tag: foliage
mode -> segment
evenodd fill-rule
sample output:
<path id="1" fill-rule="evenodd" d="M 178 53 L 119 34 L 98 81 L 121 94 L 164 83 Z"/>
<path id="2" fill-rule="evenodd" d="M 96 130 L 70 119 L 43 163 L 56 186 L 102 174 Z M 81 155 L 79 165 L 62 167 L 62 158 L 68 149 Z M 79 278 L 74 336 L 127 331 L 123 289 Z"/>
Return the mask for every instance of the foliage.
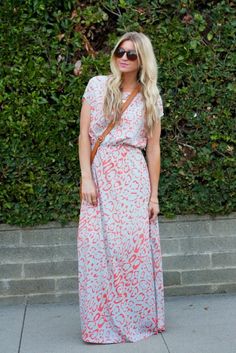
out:
<path id="1" fill-rule="evenodd" d="M 79 116 L 82 93 L 89 78 L 97 74 L 107 74 L 109 70 L 109 54 L 118 37 L 126 31 L 135 30 L 148 34 L 154 46 L 159 68 L 159 84 L 164 103 L 165 116 L 162 121 L 162 170 L 159 187 L 159 196 L 162 214 L 169 217 L 179 214 L 191 213 L 226 214 L 236 210 L 235 153 L 235 96 L 236 86 L 234 78 L 235 57 L 233 50 L 235 46 L 235 13 L 232 1 L 203 1 L 184 0 L 177 2 L 166 0 L 152 1 L 148 0 L 84 1 L 27 0 L 23 2 L 6 0 L 0 4 L 1 23 L 0 28 L 0 113 L 1 162 L 0 169 L 0 222 L 22 225 L 33 225 L 55 220 L 63 222 L 78 220 L 79 198 L 78 190 L 80 173 L 77 153 L 77 137 L 79 133 Z M 81 60 L 82 66 L 80 76 L 74 76 L 74 65 L 77 60 Z"/>

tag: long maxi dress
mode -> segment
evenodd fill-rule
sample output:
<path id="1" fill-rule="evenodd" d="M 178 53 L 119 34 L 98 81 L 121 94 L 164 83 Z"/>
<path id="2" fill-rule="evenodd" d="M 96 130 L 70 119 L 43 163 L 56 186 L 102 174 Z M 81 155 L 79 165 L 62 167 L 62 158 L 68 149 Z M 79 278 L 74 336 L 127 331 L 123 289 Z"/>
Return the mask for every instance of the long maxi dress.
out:
<path id="1" fill-rule="evenodd" d="M 92 164 L 92 175 L 98 191 L 98 204 L 94 206 L 82 200 L 81 205 L 77 240 L 78 262 L 78 289 L 82 339 L 87 342 L 104 343 L 135 342 L 165 330 L 164 309 L 164 296 L 163 277 L 158 218 L 154 221 L 149 222 L 148 205 L 151 191 L 149 173 L 142 149 L 146 147 L 147 141 L 144 126 L 144 102 L 140 91 L 123 114 L 120 125 L 114 127 L 99 147 Z M 84 93 L 83 97 L 91 106 L 91 116 L 89 133 L 92 149 L 97 138 L 105 129 L 108 124 L 103 115 L 102 108 L 105 91 L 107 76 L 95 76 L 89 81 Z M 161 97 L 158 106 L 160 116 L 164 115 Z M 123 92 L 124 98 L 127 93 Z"/>

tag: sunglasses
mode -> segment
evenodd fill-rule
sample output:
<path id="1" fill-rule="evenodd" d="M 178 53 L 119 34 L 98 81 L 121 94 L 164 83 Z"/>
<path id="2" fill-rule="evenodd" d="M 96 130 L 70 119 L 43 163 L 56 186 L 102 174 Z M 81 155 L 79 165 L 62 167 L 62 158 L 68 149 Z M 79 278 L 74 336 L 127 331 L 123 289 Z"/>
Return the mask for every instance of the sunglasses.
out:
<path id="1" fill-rule="evenodd" d="M 129 50 L 127 51 L 120 47 L 118 47 L 115 51 L 114 53 L 115 57 L 120 58 L 122 58 L 124 55 L 126 53 L 128 60 L 133 61 L 135 61 L 137 58 L 137 54 L 135 50 Z"/>

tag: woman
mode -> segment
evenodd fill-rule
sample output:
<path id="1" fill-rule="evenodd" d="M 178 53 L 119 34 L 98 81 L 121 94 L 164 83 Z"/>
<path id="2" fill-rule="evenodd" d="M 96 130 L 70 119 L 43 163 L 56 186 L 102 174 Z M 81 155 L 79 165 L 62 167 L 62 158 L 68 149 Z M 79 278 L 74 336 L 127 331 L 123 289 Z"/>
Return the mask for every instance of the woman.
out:
<path id="1" fill-rule="evenodd" d="M 78 255 L 79 293 L 82 339 L 87 342 L 102 343 L 134 342 L 165 330 L 164 321 L 164 304 L 162 263 L 158 221 L 157 216 L 159 212 L 158 191 L 160 168 L 160 136 L 161 128 L 160 119 L 163 115 L 162 101 L 157 86 L 157 66 L 151 43 L 148 37 L 142 33 L 128 32 L 122 36 L 111 53 L 111 74 L 107 76 L 96 76 L 90 79 L 84 94 L 80 120 L 79 153 L 82 181 L 82 195 L 77 243 Z M 91 166 L 90 153 L 96 141 L 111 120 L 116 124 L 102 142 Z M 124 112 L 120 115 L 122 105 L 138 83 L 141 89 Z M 147 163 L 141 151 L 146 148 Z"/>

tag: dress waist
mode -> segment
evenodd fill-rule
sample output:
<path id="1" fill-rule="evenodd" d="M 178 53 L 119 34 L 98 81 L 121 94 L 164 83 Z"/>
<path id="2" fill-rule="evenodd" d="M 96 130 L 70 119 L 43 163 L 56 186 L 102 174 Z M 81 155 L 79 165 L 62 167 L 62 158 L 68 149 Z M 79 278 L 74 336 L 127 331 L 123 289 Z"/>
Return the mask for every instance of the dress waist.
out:
<path id="1" fill-rule="evenodd" d="M 143 149 L 139 146 L 137 146 L 130 144 L 126 143 L 112 144 L 104 144 L 102 143 L 99 147 L 99 149 L 116 149 L 114 150 L 123 149 L 136 149 L 141 151 Z"/>

